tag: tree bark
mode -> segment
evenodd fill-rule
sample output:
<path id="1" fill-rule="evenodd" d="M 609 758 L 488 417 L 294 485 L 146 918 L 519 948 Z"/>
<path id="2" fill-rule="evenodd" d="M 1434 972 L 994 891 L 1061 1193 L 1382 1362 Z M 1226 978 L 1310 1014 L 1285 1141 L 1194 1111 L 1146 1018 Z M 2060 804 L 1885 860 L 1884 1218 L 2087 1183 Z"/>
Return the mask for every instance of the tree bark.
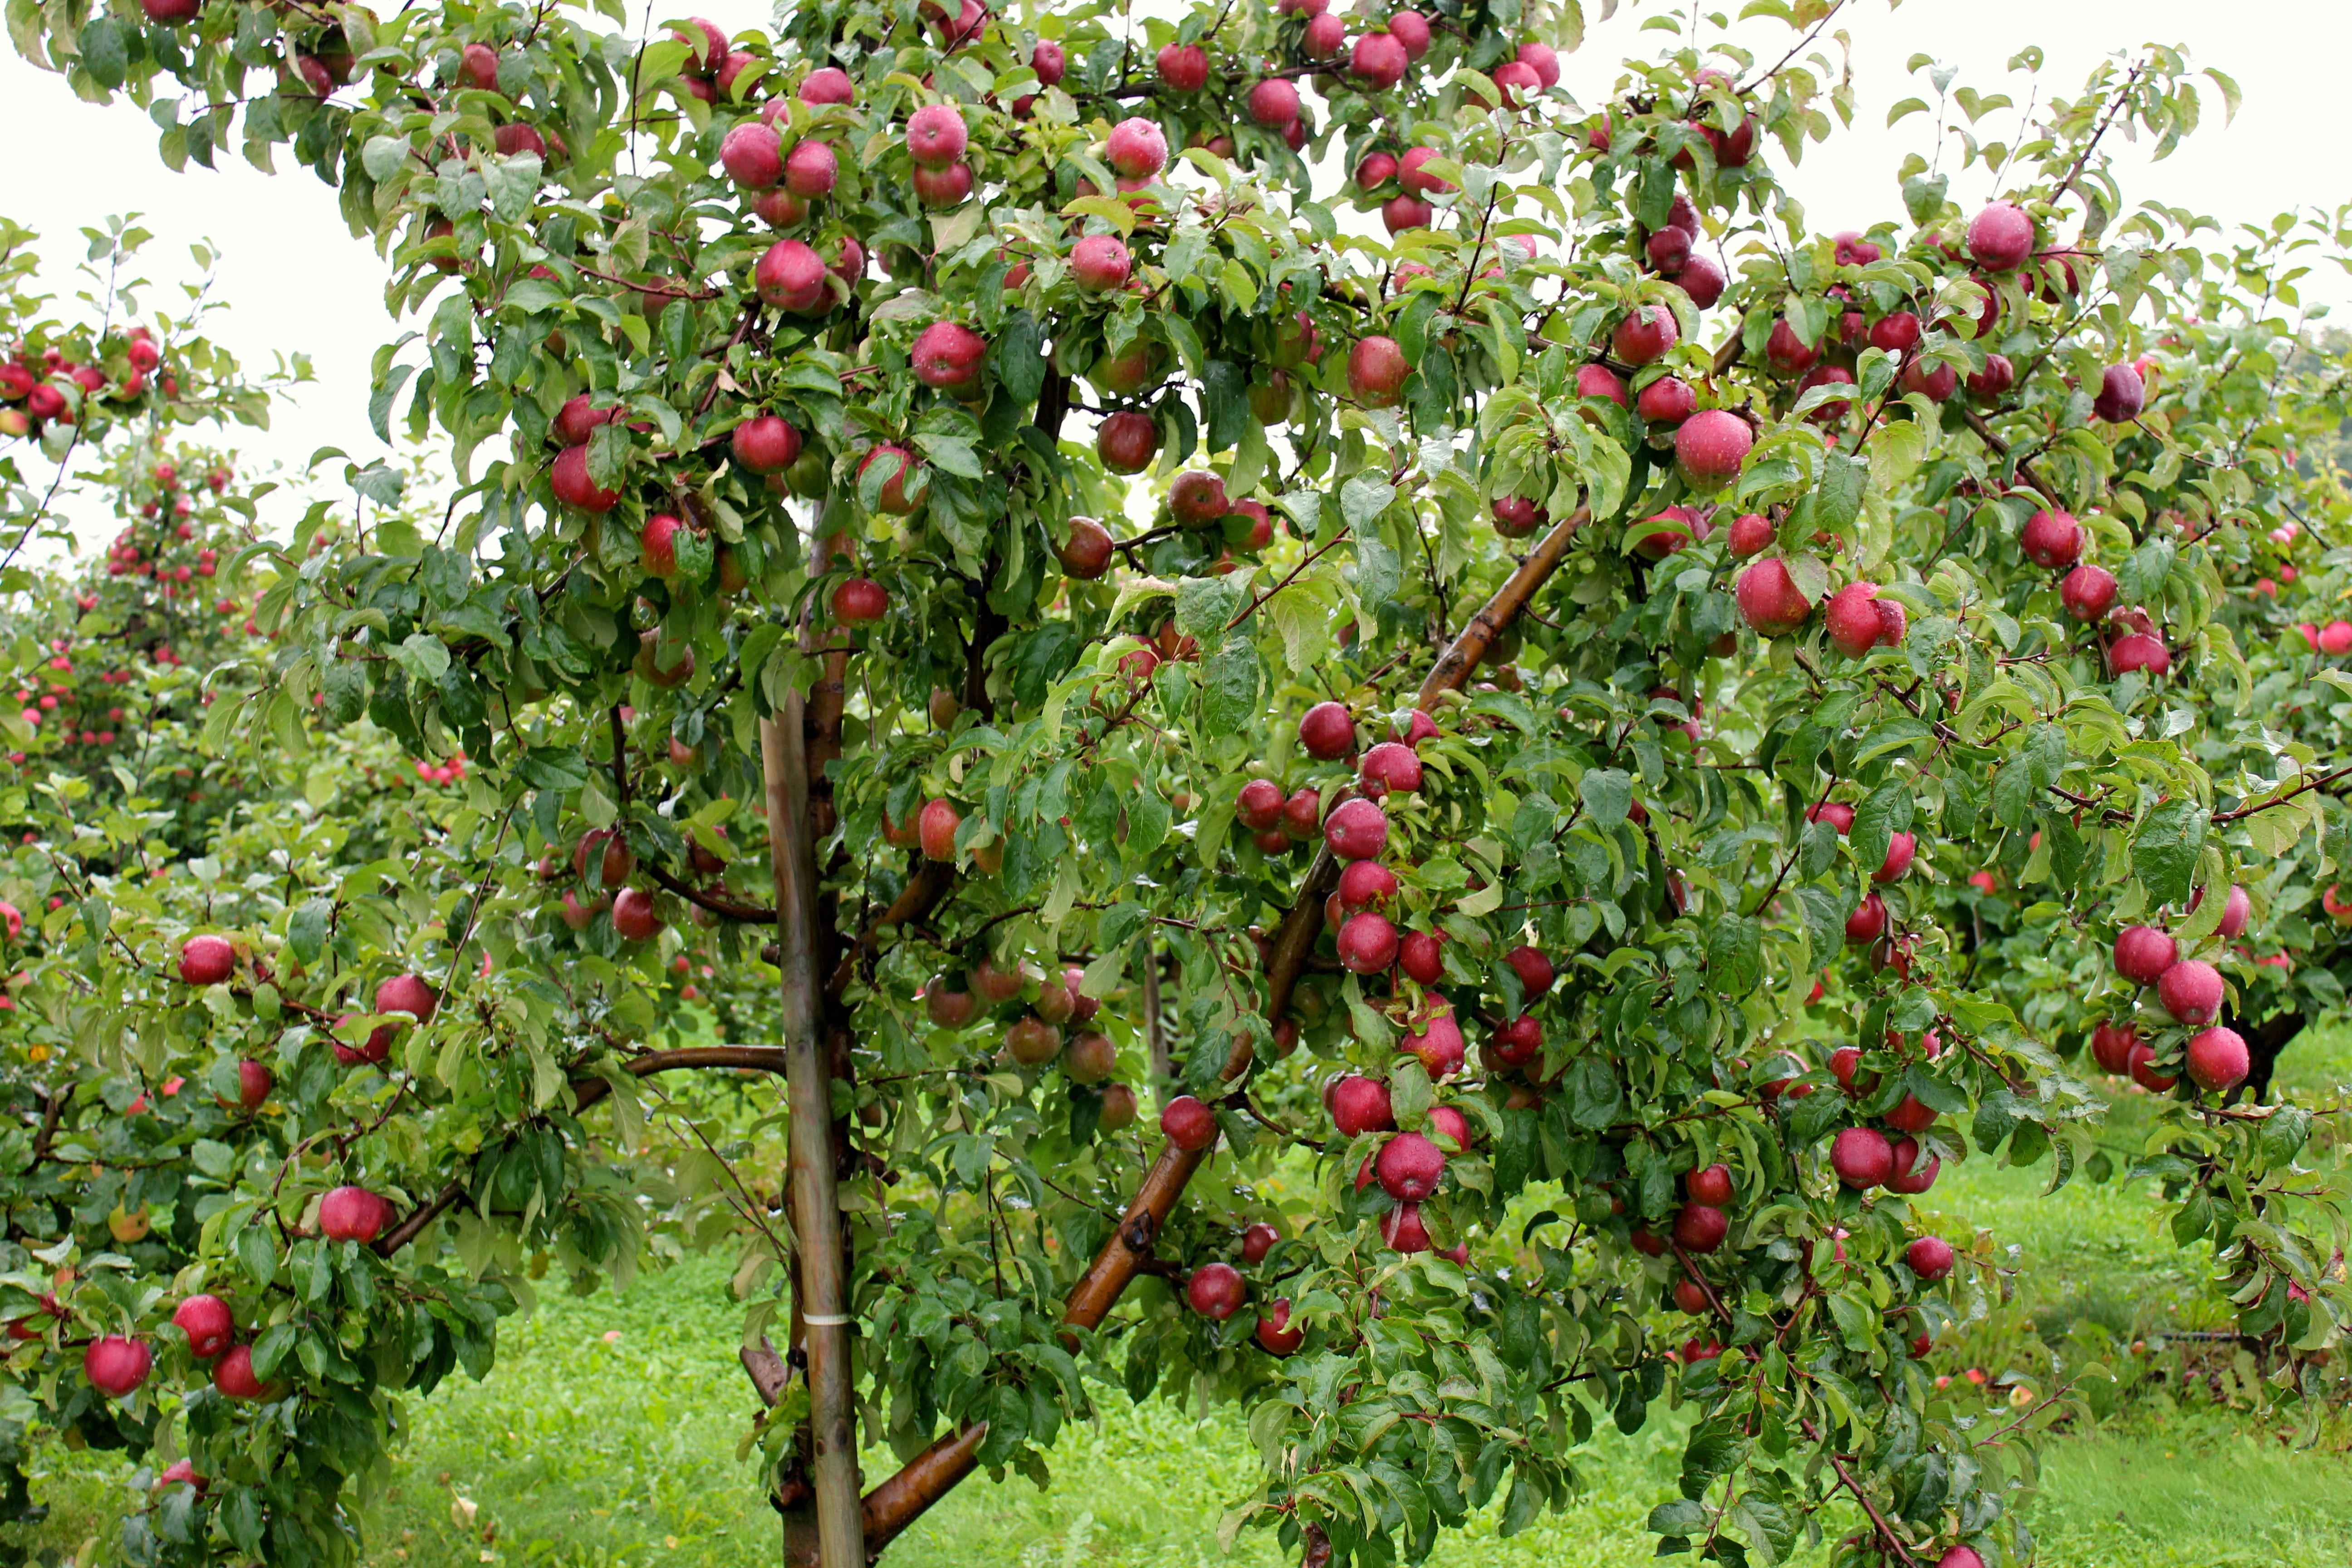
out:
<path id="1" fill-rule="evenodd" d="M 1160 990 L 1159 956 L 1155 935 L 1148 929 L 1139 945 L 1142 972 L 1142 1001 L 1150 1074 L 1155 1091 L 1172 1079 L 1172 1062 L 1166 1037 Z"/>
<path id="2" fill-rule="evenodd" d="M 793 1272 L 795 1312 L 804 1335 L 813 1458 L 814 1557 L 805 1559 L 807 1526 L 787 1514 L 785 1527 L 787 1561 L 813 1561 L 821 1568 L 864 1568 L 866 1560 L 856 1455 L 854 1382 L 838 1202 L 831 1088 L 821 1034 L 816 876 L 809 823 L 803 701 L 796 692 L 760 727 L 772 860 L 776 886 L 789 1126 L 789 1204 L 797 1246 Z"/>
<path id="3" fill-rule="evenodd" d="M 1206 1158 L 1206 1152 L 1188 1152 L 1166 1143 L 1116 1229 L 1068 1297 L 1064 1321 L 1075 1328 L 1097 1328 L 1146 1261 L 1186 1184 Z M 1426 708 L 1441 692 L 1463 687 L 1498 637 L 1556 569 L 1590 512 L 1582 507 L 1548 532 L 1438 658 L 1419 690 L 1416 705 Z M 867 1500 L 868 1545 L 877 1552 L 973 1470 L 983 1427 L 975 1426 L 948 1436 L 881 1486 Z M 1327 847 L 1318 852 L 1267 952 L 1267 1019 L 1281 1019 L 1322 924 L 1324 901 L 1337 883 L 1339 865 Z M 1230 1082 L 1245 1073 L 1253 1058 L 1246 1044 L 1237 1047 L 1223 1075 Z"/>

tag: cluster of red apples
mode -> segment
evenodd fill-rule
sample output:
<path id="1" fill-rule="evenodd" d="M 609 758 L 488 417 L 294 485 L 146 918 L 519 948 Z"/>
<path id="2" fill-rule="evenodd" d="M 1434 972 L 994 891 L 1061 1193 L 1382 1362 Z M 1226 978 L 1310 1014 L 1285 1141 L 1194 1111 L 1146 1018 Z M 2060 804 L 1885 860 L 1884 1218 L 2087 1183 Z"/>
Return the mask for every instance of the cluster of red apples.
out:
<path id="1" fill-rule="evenodd" d="M 2252 1068 L 2248 1044 L 2235 1030 L 2216 1023 L 2226 1000 L 2225 983 L 2217 967 L 2202 960 L 2180 958 L 2178 941 L 2159 925 L 2139 924 L 2124 928 L 2116 938 L 2112 954 L 2116 973 L 2137 988 L 2155 987 L 2157 1005 L 2177 1024 L 2193 1030 L 2184 1047 L 2182 1068 L 2197 1089 L 2224 1096 L 2247 1079 Z M 2158 1069 L 2158 1050 L 2141 1038 L 2137 1026 L 2128 1019 L 2103 1022 L 2093 1031 L 2092 1056 L 2105 1071 L 2129 1078 L 2152 1093 L 2174 1088 L 2180 1074 Z M 2251 914 L 2251 899 L 2242 887 L 2230 889 L 2216 933 L 2226 942 L 2243 933 Z M 2200 888 L 2188 907 L 2192 913 L 2201 902 L 2205 889 Z"/>
<path id="2" fill-rule="evenodd" d="M 284 1385 L 262 1379 L 253 1367 L 251 1346 L 238 1342 L 235 1315 L 229 1304 L 215 1294 L 197 1293 L 182 1300 L 171 1321 L 185 1335 L 193 1360 L 211 1363 L 210 1381 L 222 1396 L 239 1401 L 265 1401 L 279 1396 Z M 345 1184 L 328 1190 L 319 1197 L 311 1227 L 329 1241 L 370 1244 L 390 1228 L 395 1216 L 392 1201 L 360 1185 Z M 110 1333 L 93 1340 L 84 1353 L 84 1373 L 93 1387 L 111 1398 L 128 1398 L 145 1384 L 154 1366 L 154 1348 L 142 1338 Z M 236 944 L 220 934 L 197 934 L 184 942 L 175 968 L 178 979 L 191 987 L 235 984 L 241 959 Z M 374 1012 L 407 1015 L 420 1023 L 429 1021 L 439 1001 L 432 987 L 415 974 L 401 974 L 383 980 L 374 994 Z M 274 1087 L 274 1076 L 266 1063 L 247 1058 L 238 1064 L 238 1100 L 223 1107 L 249 1115 L 265 1105 Z M 352 1047 L 327 1036 L 338 1060 L 347 1065 L 384 1060 L 403 1024 L 379 1025 L 362 1046 Z M 248 972 L 257 984 L 272 978 L 266 963 L 247 958 Z M 135 1114 L 145 1109 L 143 1095 L 130 1110 Z M 336 1021 L 339 1026 L 360 1016 L 348 1012 Z"/>
<path id="3" fill-rule="evenodd" d="M 22 348 L 0 363 L 0 437 L 38 437 L 48 425 L 74 425 L 88 399 L 102 397 L 118 404 L 133 404 L 157 384 L 167 398 L 179 395 L 176 378 L 158 375 L 163 356 L 149 328 L 131 327 L 121 342 L 101 352 L 105 365 L 73 361 L 58 346 L 36 351 Z"/>

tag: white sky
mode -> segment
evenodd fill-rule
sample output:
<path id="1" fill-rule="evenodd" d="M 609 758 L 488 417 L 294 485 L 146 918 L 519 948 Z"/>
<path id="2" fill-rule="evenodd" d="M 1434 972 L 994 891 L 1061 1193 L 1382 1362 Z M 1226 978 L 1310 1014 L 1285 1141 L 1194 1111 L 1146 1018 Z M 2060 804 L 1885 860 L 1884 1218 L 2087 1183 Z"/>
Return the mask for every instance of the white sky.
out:
<path id="1" fill-rule="evenodd" d="M 1905 150 L 1927 146 L 1933 120 L 1916 114 L 1891 132 L 1884 129 L 1887 107 L 1907 96 L 1933 97 L 1903 66 L 1917 51 L 1960 67 L 1960 80 L 1986 92 L 2023 87 L 2005 80 L 2005 60 L 2029 43 L 2045 50 L 2044 90 L 2074 95 L 2089 67 L 2105 55 L 2150 41 L 2185 47 L 2196 63 L 2223 68 L 2242 85 L 2245 102 L 2233 126 L 2222 128 L 2219 93 L 2208 91 L 2205 127 L 2165 163 L 2143 168 L 2145 149 L 2134 150 L 2125 170 L 2127 190 L 2235 222 L 2351 197 L 2331 155 L 2341 141 L 2331 77 L 2352 49 L 2352 4 L 2323 0 L 1912 0 L 1889 14 L 1885 0 L 1851 0 L 1841 21 L 1853 36 L 1858 106 L 1853 131 L 1811 153 L 1790 180 L 1819 228 L 1858 226 L 1901 211 L 1894 173 Z M 76 100 L 59 81 L 0 48 L 0 99 L 27 142 L 0 184 L 0 212 L 36 229 L 68 268 L 80 251 L 74 231 L 114 213 L 137 212 L 158 237 L 149 253 L 151 277 L 190 277 L 186 246 L 208 239 L 221 251 L 218 292 L 233 308 L 215 318 L 214 335 L 257 369 L 280 349 L 308 352 L 320 378 L 263 436 L 243 435 L 248 468 L 274 462 L 299 466 L 318 446 L 342 446 L 363 458 L 383 452 L 365 424 L 369 356 L 400 331 L 382 306 L 383 268 L 371 246 L 348 236 L 329 189 L 281 154 L 281 174 L 266 178 L 229 153 L 218 172 L 170 173 L 156 157 L 152 124 L 127 104 L 103 109 Z M 1624 55 L 1651 53 L 1662 37 L 1637 31 L 1642 19 L 1676 9 L 1654 0 L 1591 27 L 1584 49 L 1563 59 L 1564 83 L 1587 103 L 1603 97 Z M 698 8 L 725 26 L 758 26 L 767 13 L 744 0 L 713 0 Z M 1742 35 L 1769 60 L 1793 40 L 1778 23 L 1749 23 Z M 1966 207 L 1989 193 L 1979 169 L 1955 178 L 1952 195 Z M 2013 112 L 1989 119 L 1986 135 L 2013 141 Z M 2341 279 L 2329 280 L 2335 297 L 2352 298 Z"/>

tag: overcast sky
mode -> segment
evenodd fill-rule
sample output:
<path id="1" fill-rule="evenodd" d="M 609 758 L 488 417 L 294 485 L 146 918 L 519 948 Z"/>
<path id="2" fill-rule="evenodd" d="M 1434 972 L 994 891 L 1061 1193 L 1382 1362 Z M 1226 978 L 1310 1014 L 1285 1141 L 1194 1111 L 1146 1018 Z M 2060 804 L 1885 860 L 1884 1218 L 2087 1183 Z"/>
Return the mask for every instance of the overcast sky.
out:
<path id="1" fill-rule="evenodd" d="M 1860 226 L 1900 213 L 1895 171 L 1905 150 L 1927 146 L 1933 121 L 1922 115 L 1885 130 L 1887 108 L 1908 95 L 1933 96 L 1904 68 L 1911 54 L 1931 53 L 1984 92 L 2025 88 L 2007 79 L 2006 59 L 2029 44 L 2045 50 L 2044 92 L 2075 93 L 2087 69 L 2105 54 L 2151 41 L 2185 47 L 2197 63 L 2228 71 L 2244 89 L 2243 109 L 2225 130 L 2218 93 L 2208 93 L 2204 129 L 2165 163 L 2145 167 L 2145 149 L 2127 150 L 2126 189 L 2234 222 L 2352 196 L 2335 160 L 2341 142 L 2333 79 L 2352 47 L 2352 4 L 2324 0 L 1910 0 L 1890 14 L 1885 0 L 1852 0 L 1840 20 L 1853 35 L 1859 104 L 1853 132 L 1811 153 L 1790 181 L 1818 227 Z M 294 407 L 280 407 L 272 433 L 239 439 L 257 463 L 299 464 L 320 445 L 379 454 L 365 418 L 370 354 L 400 331 L 382 307 L 383 268 L 371 245 L 348 236 L 329 189 L 281 153 L 281 174 L 267 178 L 228 153 L 218 171 L 172 174 L 155 156 L 153 126 L 132 107 L 83 104 L 53 78 L 0 49 L 0 101 L 10 105 L 17 146 L 0 190 L 0 212 L 43 233 L 51 253 L 71 265 L 74 230 L 115 213 L 138 212 L 158 238 L 151 252 L 154 275 L 188 277 L 187 245 L 208 238 L 221 250 L 219 293 L 233 308 L 215 319 L 214 335 L 257 368 L 277 350 L 308 352 L 320 377 Z M 1636 32 L 1641 19 L 1677 8 L 1651 3 L 1591 26 L 1583 50 L 1564 60 L 1564 84 L 1588 103 L 1601 100 L 1627 53 L 1652 53 L 1660 37 Z M 726 26 L 758 25 L 766 12 L 739 0 L 715 0 L 705 11 Z M 1769 59 L 1792 40 L 1778 23 L 1753 23 L 1744 34 Z M 1971 206 L 1990 190 L 1980 169 L 1955 178 L 1954 199 Z M 2014 141 L 2014 111 L 1988 118 L 1985 136 Z M 2327 285 L 2339 299 L 2352 294 L 2337 278 Z"/>

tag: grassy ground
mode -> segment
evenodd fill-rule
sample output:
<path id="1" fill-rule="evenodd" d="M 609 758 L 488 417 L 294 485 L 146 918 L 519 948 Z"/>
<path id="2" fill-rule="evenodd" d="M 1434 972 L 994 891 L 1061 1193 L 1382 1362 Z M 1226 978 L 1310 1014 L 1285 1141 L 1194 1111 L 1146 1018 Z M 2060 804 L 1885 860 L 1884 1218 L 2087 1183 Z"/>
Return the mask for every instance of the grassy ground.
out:
<path id="1" fill-rule="evenodd" d="M 730 1347 L 739 1319 L 720 1267 L 698 1263 L 642 1282 L 628 1296 L 549 1300 L 534 1321 L 512 1325 L 497 1373 L 481 1386 L 457 1382 L 413 1410 L 414 1436 L 368 1521 L 372 1564 L 429 1568 L 496 1562 L 561 1568 L 723 1568 L 774 1561 L 777 1526 L 735 1456 L 749 1395 Z M 2157 1394 L 2093 1432 L 2051 1445 L 2035 1522 L 2045 1563 L 2068 1568 L 2352 1562 L 2352 1459 L 2199 1400 L 2177 1405 Z M 1279 1561 L 1266 1537 L 1246 1536 L 1230 1559 L 1218 1552 L 1214 1532 L 1224 1505 L 1250 1485 L 1254 1465 L 1235 1432 L 1157 1405 L 1136 1410 L 1107 1398 L 1102 1424 L 1071 1429 L 1052 1455 L 1055 1486 L 968 1484 L 915 1529 L 891 1554 L 893 1568 L 1203 1568 L 1210 1563 L 1270 1568 Z M 2042 1174 L 1994 1171 L 1980 1160 L 1948 1174 L 1936 1194 L 1949 1215 L 1988 1227 L 2017 1252 L 2038 1323 L 2053 1332 L 2081 1320 L 2128 1338 L 2202 1313 L 2201 1250 L 2176 1251 L 2144 1192 L 2078 1183 L 2045 1198 Z M 1586 1466 L 1589 1500 L 1509 1542 L 1479 1525 L 1445 1542 L 1433 1561 L 1446 1568 L 1597 1568 L 1649 1559 L 1646 1510 L 1672 1491 L 1680 1445 L 1670 1428 L 1655 1425 L 1633 1439 L 1596 1442 Z M 110 1497 L 100 1467 L 61 1455 L 39 1490 L 58 1510 L 42 1541 L 68 1551 L 99 1531 Z M 2306 1097 L 2352 1080 L 2352 1030 L 2330 1030 L 2289 1051 L 2285 1086 Z M 2111 1126 L 2109 1142 L 2127 1147 L 2147 1123 L 2126 1100 Z"/>

